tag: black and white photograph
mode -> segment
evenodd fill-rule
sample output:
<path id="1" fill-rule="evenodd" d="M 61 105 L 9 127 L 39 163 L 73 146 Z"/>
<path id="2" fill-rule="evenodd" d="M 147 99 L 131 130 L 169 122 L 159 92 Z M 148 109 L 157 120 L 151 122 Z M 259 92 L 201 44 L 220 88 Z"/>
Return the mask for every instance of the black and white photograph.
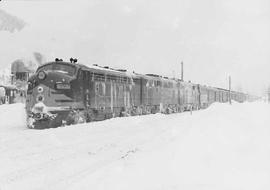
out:
<path id="1" fill-rule="evenodd" d="M 0 190 L 270 190 L 270 0 L 0 0 Z"/>

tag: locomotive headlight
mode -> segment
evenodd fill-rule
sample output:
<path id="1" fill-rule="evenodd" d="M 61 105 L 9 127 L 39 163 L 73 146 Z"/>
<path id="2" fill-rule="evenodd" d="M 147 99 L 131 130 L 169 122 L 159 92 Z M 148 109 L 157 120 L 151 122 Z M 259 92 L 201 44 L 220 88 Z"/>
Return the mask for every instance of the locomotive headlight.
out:
<path id="1" fill-rule="evenodd" d="M 44 87 L 39 86 L 41 87 L 37 87 L 39 88 L 37 89 L 39 93 L 42 93 L 44 89 L 42 88 Z"/>
<path id="2" fill-rule="evenodd" d="M 44 71 L 40 71 L 38 74 L 38 78 L 41 80 L 44 80 L 46 76 L 46 73 Z"/>
<path id="3" fill-rule="evenodd" d="M 36 101 L 39 102 L 43 102 L 44 100 L 44 96 L 43 95 L 39 95 L 36 97 Z"/>

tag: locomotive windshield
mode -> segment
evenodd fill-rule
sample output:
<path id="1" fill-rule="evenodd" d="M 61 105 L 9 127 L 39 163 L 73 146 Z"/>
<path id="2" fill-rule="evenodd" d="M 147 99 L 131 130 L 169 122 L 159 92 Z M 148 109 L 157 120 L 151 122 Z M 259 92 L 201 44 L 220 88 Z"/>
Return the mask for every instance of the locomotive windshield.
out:
<path id="1" fill-rule="evenodd" d="M 37 72 L 42 70 L 47 71 L 51 71 L 58 72 L 66 74 L 70 76 L 74 76 L 76 69 L 74 66 L 66 64 L 60 63 L 51 63 L 53 64 L 48 64 L 43 66 L 39 68 Z"/>

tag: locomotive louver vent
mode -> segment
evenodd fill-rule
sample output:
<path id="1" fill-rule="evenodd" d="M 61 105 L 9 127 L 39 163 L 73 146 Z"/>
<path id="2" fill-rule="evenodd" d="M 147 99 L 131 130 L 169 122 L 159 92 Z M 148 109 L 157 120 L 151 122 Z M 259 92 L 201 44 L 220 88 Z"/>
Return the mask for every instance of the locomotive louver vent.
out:
<path id="1" fill-rule="evenodd" d="M 124 72 L 128 71 L 127 70 L 123 69 L 117 69 L 117 71 Z"/>
<path id="2" fill-rule="evenodd" d="M 160 77 L 162 76 L 155 74 L 146 74 L 147 76 Z"/>

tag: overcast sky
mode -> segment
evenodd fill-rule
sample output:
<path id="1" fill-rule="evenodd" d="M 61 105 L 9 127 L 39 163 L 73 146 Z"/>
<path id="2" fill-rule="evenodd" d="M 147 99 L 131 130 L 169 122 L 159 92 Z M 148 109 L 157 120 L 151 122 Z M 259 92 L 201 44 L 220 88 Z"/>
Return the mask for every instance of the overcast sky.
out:
<path id="1" fill-rule="evenodd" d="M 180 62 L 183 61 L 185 69 L 184 79 L 199 83 L 228 88 L 228 75 L 232 76 L 234 90 L 242 89 L 249 92 L 262 91 L 270 82 L 270 0 L 264 0 L 124 0 L 51 0 L 47 1 L 37 0 L 2 0 L 0 4 L 0 9 L 16 17 L 26 23 L 24 29 L 12 33 L 5 31 L 0 31 L 0 66 L 6 66 L 15 59 L 31 57 L 32 52 L 37 51 L 45 55 L 48 61 L 58 56 L 67 59 L 75 56 L 85 64 L 92 63 L 131 70 L 142 73 L 155 73 L 170 77 L 174 74 L 180 77 Z"/>

